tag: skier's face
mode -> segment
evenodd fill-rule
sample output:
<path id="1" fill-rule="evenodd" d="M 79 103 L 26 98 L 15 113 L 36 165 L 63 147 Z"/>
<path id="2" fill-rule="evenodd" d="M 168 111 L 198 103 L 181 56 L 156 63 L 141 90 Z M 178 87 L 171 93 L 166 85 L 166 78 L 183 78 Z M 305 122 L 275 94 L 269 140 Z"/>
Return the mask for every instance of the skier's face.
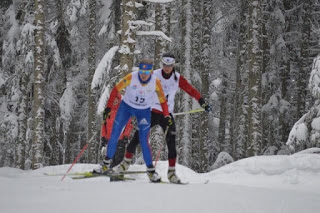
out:
<path id="1" fill-rule="evenodd" d="M 174 65 L 173 64 L 171 65 L 167 65 L 163 64 L 163 70 L 166 74 L 170 74 L 173 70 Z"/>
<path id="2" fill-rule="evenodd" d="M 142 80 L 143 81 L 147 81 L 151 75 L 152 74 L 152 70 L 139 70 L 139 75 Z"/>

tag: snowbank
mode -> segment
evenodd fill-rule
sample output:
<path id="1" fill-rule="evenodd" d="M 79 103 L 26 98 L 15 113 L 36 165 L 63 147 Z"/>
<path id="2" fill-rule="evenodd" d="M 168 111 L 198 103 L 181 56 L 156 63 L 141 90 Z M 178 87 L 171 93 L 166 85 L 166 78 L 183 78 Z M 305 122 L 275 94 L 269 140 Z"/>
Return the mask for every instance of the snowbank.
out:
<path id="1" fill-rule="evenodd" d="M 246 185 L 271 188 L 275 187 L 284 188 L 298 188 L 306 190 L 313 190 L 316 188 L 320 191 L 320 155 L 299 153 L 294 155 L 260 156 L 243 159 L 227 165 L 207 174 L 210 181 L 233 184 Z"/>

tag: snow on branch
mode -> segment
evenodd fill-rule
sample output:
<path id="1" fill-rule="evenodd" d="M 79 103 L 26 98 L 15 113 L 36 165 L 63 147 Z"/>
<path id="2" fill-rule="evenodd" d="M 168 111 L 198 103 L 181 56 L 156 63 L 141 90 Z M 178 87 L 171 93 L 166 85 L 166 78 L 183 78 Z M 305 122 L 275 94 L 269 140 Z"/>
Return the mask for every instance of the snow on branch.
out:
<path id="1" fill-rule="evenodd" d="M 310 75 L 309 84 L 309 88 L 313 97 L 319 99 L 320 99 L 320 64 L 320 55 L 318 55 L 314 60 L 311 73 Z"/>
<path id="2" fill-rule="evenodd" d="M 91 85 L 91 89 L 94 89 L 98 87 L 103 84 L 104 77 L 109 74 L 113 58 L 119 48 L 118 46 L 114 46 L 116 47 L 112 47 L 104 56 L 98 65 L 94 75 L 93 78 L 92 84 Z"/>
<path id="3" fill-rule="evenodd" d="M 170 42 L 172 42 L 172 38 L 170 38 L 167 36 L 161 31 L 138 31 L 137 30 L 136 35 L 151 35 L 160 36 L 166 40 Z"/>
<path id="4" fill-rule="evenodd" d="M 302 118 L 295 123 L 289 135 L 288 140 L 286 143 L 290 148 L 290 149 L 294 150 L 295 145 L 299 145 L 301 143 L 305 143 L 308 137 L 308 129 L 305 122 L 307 115 L 306 113 Z"/>
<path id="5" fill-rule="evenodd" d="M 102 94 L 100 97 L 99 101 L 98 102 L 97 114 L 100 115 L 102 115 L 106 105 L 107 101 L 109 98 L 111 87 L 110 89 L 111 85 L 109 84 L 106 86 L 104 86 Z"/>
<path id="6" fill-rule="evenodd" d="M 73 82 L 70 82 L 59 101 L 59 105 L 61 113 L 61 118 L 66 121 L 70 121 L 73 116 L 74 112 L 74 108 L 75 109 L 77 105 L 76 94 L 74 91 L 74 90 L 78 85 L 78 83 L 79 79 L 78 78 L 73 80 Z"/>
<path id="7" fill-rule="evenodd" d="M 141 20 L 138 20 L 134 21 L 129 21 L 129 24 L 137 25 L 141 26 L 139 25 L 144 25 L 151 26 L 154 24 L 152 23 L 151 23 Z"/>
<path id="8" fill-rule="evenodd" d="M 157 3 L 169 3 L 174 1 L 176 0 L 142 0 L 146 2 Z"/>

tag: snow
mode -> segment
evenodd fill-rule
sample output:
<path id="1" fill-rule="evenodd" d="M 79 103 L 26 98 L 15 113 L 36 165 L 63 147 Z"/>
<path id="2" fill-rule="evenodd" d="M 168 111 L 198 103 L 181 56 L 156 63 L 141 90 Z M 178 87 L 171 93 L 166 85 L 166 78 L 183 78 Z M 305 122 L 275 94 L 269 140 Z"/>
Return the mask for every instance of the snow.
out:
<path id="1" fill-rule="evenodd" d="M 320 130 L 320 117 L 316 118 L 311 122 L 311 124 L 312 128 L 318 130 Z"/>
<path id="2" fill-rule="evenodd" d="M 157 3 L 169 3 L 174 1 L 176 0 L 142 0 L 146 2 Z"/>
<path id="3" fill-rule="evenodd" d="M 215 88 L 219 88 L 220 84 L 221 86 L 222 81 L 219 77 L 218 79 L 215 79 L 212 83 L 212 84 Z"/>
<path id="4" fill-rule="evenodd" d="M 172 42 L 172 38 L 170 38 L 167 36 L 161 31 L 137 31 L 136 34 L 141 36 L 146 35 L 150 36 L 151 35 L 159 36 L 166 40 L 170 42 Z"/>
<path id="5" fill-rule="evenodd" d="M 320 148 L 310 148 L 296 153 L 294 154 L 316 154 L 314 153 L 319 154 L 320 154 Z"/>
<path id="6" fill-rule="evenodd" d="M 313 64 L 311 74 L 310 73 L 309 85 L 308 85 L 312 95 L 316 98 L 319 99 L 320 97 L 320 62 L 320 55 L 319 55 L 314 59 Z"/>
<path id="7" fill-rule="evenodd" d="M 101 36 L 107 32 L 107 30 L 109 22 L 109 16 L 111 12 L 110 7 L 112 3 L 112 1 L 108 0 L 101 0 L 101 4 L 102 6 L 99 13 L 100 21 L 101 23 L 102 21 L 103 25 L 98 35 Z"/>
<path id="8" fill-rule="evenodd" d="M 277 6 L 274 12 L 275 19 L 282 24 L 285 24 L 285 18 L 280 8 L 278 7 Z"/>
<path id="9" fill-rule="evenodd" d="M 0 87 L 2 87 L 2 86 L 5 82 L 5 81 L 2 71 L 0 74 Z"/>
<path id="10" fill-rule="evenodd" d="M 291 149 L 294 149 L 293 145 L 296 143 L 297 144 L 298 144 L 302 141 L 305 141 L 308 137 L 308 129 L 305 123 L 303 123 L 307 114 L 304 115 L 304 116 L 297 121 L 291 130 L 289 134 L 288 140 L 285 144 L 291 147 Z"/>
<path id="11" fill-rule="evenodd" d="M 74 85 L 78 83 L 75 81 L 70 83 L 64 92 L 60 100 L 59 101 L 59 105 L 61 112 L 61 117 L 65 120 L 69 120 L 72 118 L 74 111 L 74 109 L 77 105 L 77 101 L 75 98 L 76 96 L 73 90 L 73 87 L 77 87 Z"/>
<path id="12" fill-rule="evenodd" d="M 110 93 L 110 89 L 111 85 L 109 84 L 106 86 L 104 86 L 102 94 L 99 99 L 98 104 L 97 113 L 98 115 L 102 115 L 104 111 L 107 101 L 109 98 Z"/>
<path id="13" fill-rule="evenodd" d="M 214 169 L 216 169 L 228 164 L 234 161 L 232 157 L 229 153 L 225 152 L 220 152 L 218 155 L 218 156 L 215 162 L 212 167 Z"/>
<path id="14" fill-rule="evenodd" d="M 253 157 L 234 162 L 209 173 L 199 174 L 181 165 L 177 165 L 177 172 L 181 179 L 188 181 L 189 185 L 159 184 L 150 184 L 145 174 L 131 175 L 137 180 L 124 182 L 109 182 L 108 178 L 102 177 L 83 180 L 74 180 L 67 176 L 62 183 L 61 176 L 46 176 L 42 173 L 65 173 L 71 165 L 51 166 L 32 171 L 24 171 L 12 168 L 0 168 L 0 186 L 1 190 L 0 199 L 1 212 L 9 213 L 22 212 L 26 213 L 87 212 L 135 212 L 142 213 L 146 212 L 159 213 L 167 212 L 202 213 L 210 213 L 214 212 L 225 213 L 232 213 L 237 212 L 242 213 L 315 213 L 319 211 L 320 205 L 320 155 L 299 153 L 289 156 L 267 156 Z M 97 166 L 92 164 L 76 164 L 70 172 L 88 171 Z M 157 172 L 166 180 L 167 161 L 162 161 L 157 164 Z M 132 165 L 129 170 L 145 170 L 144 165 Z"/>
<path id="15" fill-rule="evenodd" d="M 98 65 L 96 69 L 94 74 L 93 79 L 91 86 L 91 89 L 94 89 L 102 85 L 105 79 L 106 78 L 104 77 L 109 75 L 112 62 L 114 56 L 118 50 L 120 48 L 117 46 L 115 46 L 111 48 L 110 49 L 104 56 Z"/>

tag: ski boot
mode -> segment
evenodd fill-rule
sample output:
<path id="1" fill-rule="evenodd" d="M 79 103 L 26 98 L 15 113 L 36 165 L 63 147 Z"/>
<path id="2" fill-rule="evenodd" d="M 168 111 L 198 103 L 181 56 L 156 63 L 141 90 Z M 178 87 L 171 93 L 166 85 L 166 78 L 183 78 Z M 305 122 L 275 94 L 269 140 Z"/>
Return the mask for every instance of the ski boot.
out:
<path id="1" fill-rule="evenodd" d="M 104 159 L 102 163 L 100 164 L 98 168 L 93 169 L 92 173 L 101 174 L 107 174 L 111 173 L 109 174 L 113 173 L 113 171 L 110 167 L 111 163 L 111 159 L 106 159 L 108 158 Z"/>
<path id="2" fill-rule="evenodd" d="M 122 173 L 128 170 L 132 161 L 132 159 L 128 158 L 125 157 L 123 161 L 115 168 L 115 172 L 120 173 Z"/>
<path id="3" fill-rule="evenodd" d="M 156 182 L 154 183 L 161 182 L 161 178 L 155 170 L 155 169 L 154 167 L 150 167 L 150 169 L 148 166 L 147 170 L 147 174 L 151 182 Z"/>
<path id="4" fill-rule="evenodd" d="M 169 167 L 167 175 L 168 179 L 171 183 L 181 183 L 181 179 L 177 176 L 175 171 L 175 167 Z"/>

